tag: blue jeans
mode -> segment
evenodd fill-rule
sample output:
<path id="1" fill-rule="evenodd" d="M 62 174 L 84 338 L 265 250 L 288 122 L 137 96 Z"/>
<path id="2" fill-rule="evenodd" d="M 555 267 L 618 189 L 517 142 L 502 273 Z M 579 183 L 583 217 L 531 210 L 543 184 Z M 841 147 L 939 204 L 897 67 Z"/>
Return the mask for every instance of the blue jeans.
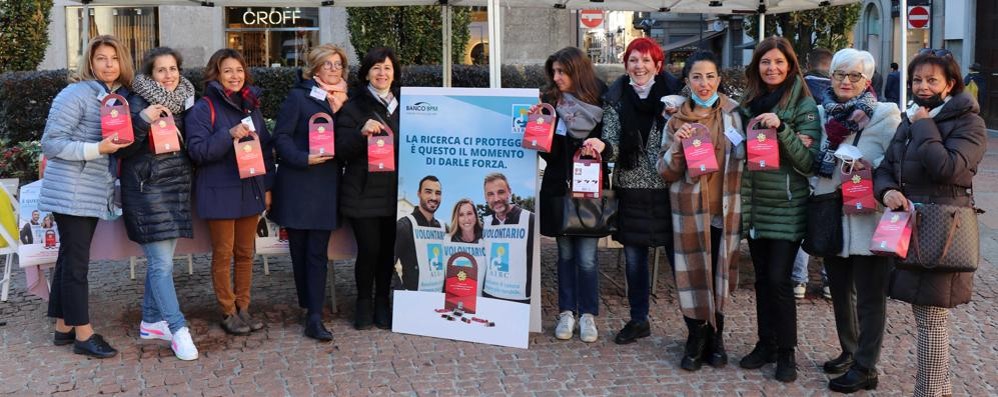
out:
<path id="1" fill-rule="evenodd" d="M 624 245 L 625 263 L 625 275 L 627 283 L 627 287 L 628 299 L 630 307 L 630 316 L 632 321 L 647 321 L 649 310 L 649 302 L 650 286 L 648 260 L 649 256 L 649 247 L 640 246 Z"/>
<path id="2" fill-rule="evenodd" d="M 173 281 L 173 258 L 178 239 L 170 239 L 141 245 L 147 259 L 147 268 L 145 282 L 145 290 L 142 307 L 142 321 L 149 323 L 154 323 L 165 320 L 168 324 L 171 332 L 176 332 L 187 324 L 180 309 Z"/>
<path id="3" fill-rule="evenodd" d="M 808 264 L 811 256 L 802 249 L 799 249 L 795 258 L 794 266 L 791 278 L 796 284 L 807 283 L 809 278 L 808 269 Z M 820 270 L 821 278 L 823 285 L 828 285 L 828 278 L 824 267 L 822 266 Z"/>
<path id="4" fill-rule="evenodd" d="M 559 312 L 572 311 L 580 314 L 587 314 L 598 315 L 599 298 L 597 248 L 598 238 L 563 236 L 556 239 L 558 247 L 558 258 L 557 267 L 559 302 Z"/>

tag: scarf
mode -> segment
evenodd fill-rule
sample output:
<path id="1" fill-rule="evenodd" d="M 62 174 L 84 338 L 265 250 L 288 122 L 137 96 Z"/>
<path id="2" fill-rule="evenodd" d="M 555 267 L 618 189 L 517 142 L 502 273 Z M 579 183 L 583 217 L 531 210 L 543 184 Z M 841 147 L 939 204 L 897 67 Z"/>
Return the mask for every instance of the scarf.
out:
<path id="1" fill-rule="evenodd" d="M 243 113 L 248 114 L 259 108 L 260 104 L 259 100 L 251 91 L 248 86 L 244 85 L 242 89 L 238 91 L 233 91 L 223 88 L 224 95 L 230 99 Z"/>
<path id="2" fill-rule="evenodd" d="M 591 131 L 601 122 L 603 111 L 602 107 L 583 102 L 569 93 L 562 93 L 562 98 L 558 103 L 556 107 L 556 111 L 559 117 L 565 124 L 568 136 L 575 139 L 584 139 L 588 137 Z"/>
<path id="3" fill-rule="evenodd" d="M 188 80 L 181 75 L 179 85 L 172 91 L 167 90 L 148 76 L 143 74 L 138 74 L 134 79 L 132 85 L 132 90 L 144 99 L 151 104 L 158 104 L 167 107 L 172 113 L 177 114 L 186 110 L 185 105 L 186 100 L 195 95 L 194 85 Z"/>
<path id="4" fill-rule="evenodd" d="M 775 108 L 791 85 L 789 82 L 780 86 L 776 89 L 759 95 L 747 103 L 751 114 L 756 116 L 762 114 L 772 111 Z"/>
<path id="5" fill-rule="evenodd" d="M 848 136 L 863 130 L 869 122 L 877 102 L 875 96 L 869 91 L 864 91 L 860 94 L 844 102 L 838 102 L 832 87 L 828 87 L 824 94 L 823 108 L 828 116 L 825 129 L 831 149 L 837 148 Z"/>
<path id="6" fill-rule="evenodd" d="M 659 100 L 670 93 L 664 81 L 657 81 L 665 78 L 660 74 L 654 78 L 655 83 L 646 87 L 649 91 L 645 97 L 641 98 L 634 85 L 629 84 L 623 88 L 619 114 L 621 133 L 619 148 L 620 165 L 624 169 L 629 170 L 638 167 L 638 160 L 645 151 L 646 142 L 653 126 L 664 126 L 664 119 L 662 115 L 664 104 Z"/>
<path id="7" fill-rule="evenodd" d="M 395 103 L 397 108 L 397 101 L 392 92 L 390 88 L 386 90 L 380 90 L 376 88 L 372 85 L 368 83 L 367 89 L 371 92 L 373 96 L 377 99 L 389 110 L 388 113 L 392 115 L 394 108 L 393 110 L 392 104 Z"/>
<path id="8" fill-rule="evenodd" d="M 348 87 L 346 81 L 342 78 L 337 84 L 329 84 L 324 81 L 317 75 L 313 77 L 313 79 L 316 85 L 327 92 L 327 99 L 334 113 L 340 109 L 347 99 L 347 91 Z"/>
<path id="9" fill-rule="evenodd" d="M 648 84 L 642 86 L 633 81 L 630 81 L 630 85 L 634 90 L 640 99 L 646 99 L 650 93 L 652 88 L 656 82 L 654 78 L 648 82 Z"/>

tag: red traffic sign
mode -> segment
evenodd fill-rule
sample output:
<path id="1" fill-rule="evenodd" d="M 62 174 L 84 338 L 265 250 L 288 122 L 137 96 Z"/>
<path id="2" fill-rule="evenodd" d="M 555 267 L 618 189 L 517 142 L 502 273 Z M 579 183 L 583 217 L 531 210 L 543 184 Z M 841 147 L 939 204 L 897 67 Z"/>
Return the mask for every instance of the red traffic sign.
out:
<path id="1" fill-rule="evenodd" d="M 930 22 L 930 9 L 926 6 L 910 6 L 908 9 L 908 25 L 909 29 L 925 29 L 929 28 Z"/>
<path id="2" fill-rule="evenodd" d="M 580 18 L 580 23 L 584 26 L 588 28 L 596 28 L 603 24 L 604 19 L 604 15 L 602 10 L 592 9 L 582 10 L 579 12 Z"/>

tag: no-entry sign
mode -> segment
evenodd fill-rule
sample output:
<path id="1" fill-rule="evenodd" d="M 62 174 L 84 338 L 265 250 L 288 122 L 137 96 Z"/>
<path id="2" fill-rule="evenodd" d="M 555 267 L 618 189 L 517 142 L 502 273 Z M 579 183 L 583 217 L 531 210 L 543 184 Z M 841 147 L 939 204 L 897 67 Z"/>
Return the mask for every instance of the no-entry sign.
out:
<path id="1" fill-rule="evenodd" d="M 596 28 L 602 25 L 604 19 L 604 15 L 602 10 L 592 9 L 587 10 L 580 10 L 580 23 L 584 26 L 588 28 Z"/>
<path id="2" fill-rule="evenodd" d="M 908 9 L 908 29 L 928 29 L 930 25 L 930 9 L 926 6 L 910 6 Z"/>

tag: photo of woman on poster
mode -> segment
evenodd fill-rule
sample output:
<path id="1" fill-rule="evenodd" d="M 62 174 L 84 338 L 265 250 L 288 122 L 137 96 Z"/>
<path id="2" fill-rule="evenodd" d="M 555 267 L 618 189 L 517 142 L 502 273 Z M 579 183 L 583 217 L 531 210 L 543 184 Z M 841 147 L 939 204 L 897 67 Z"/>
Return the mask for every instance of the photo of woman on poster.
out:
<path id="1" fill-rule="evenodd" d="M 471 199 L 463 198 L 456 203 L 453 211 L 448 233 L 450 236 L 450 242 L 471 243 L 477 243 L 481 240 L 482 236 L 483 227 L 481 219 L 477 216 L 475 205 Z"/>

